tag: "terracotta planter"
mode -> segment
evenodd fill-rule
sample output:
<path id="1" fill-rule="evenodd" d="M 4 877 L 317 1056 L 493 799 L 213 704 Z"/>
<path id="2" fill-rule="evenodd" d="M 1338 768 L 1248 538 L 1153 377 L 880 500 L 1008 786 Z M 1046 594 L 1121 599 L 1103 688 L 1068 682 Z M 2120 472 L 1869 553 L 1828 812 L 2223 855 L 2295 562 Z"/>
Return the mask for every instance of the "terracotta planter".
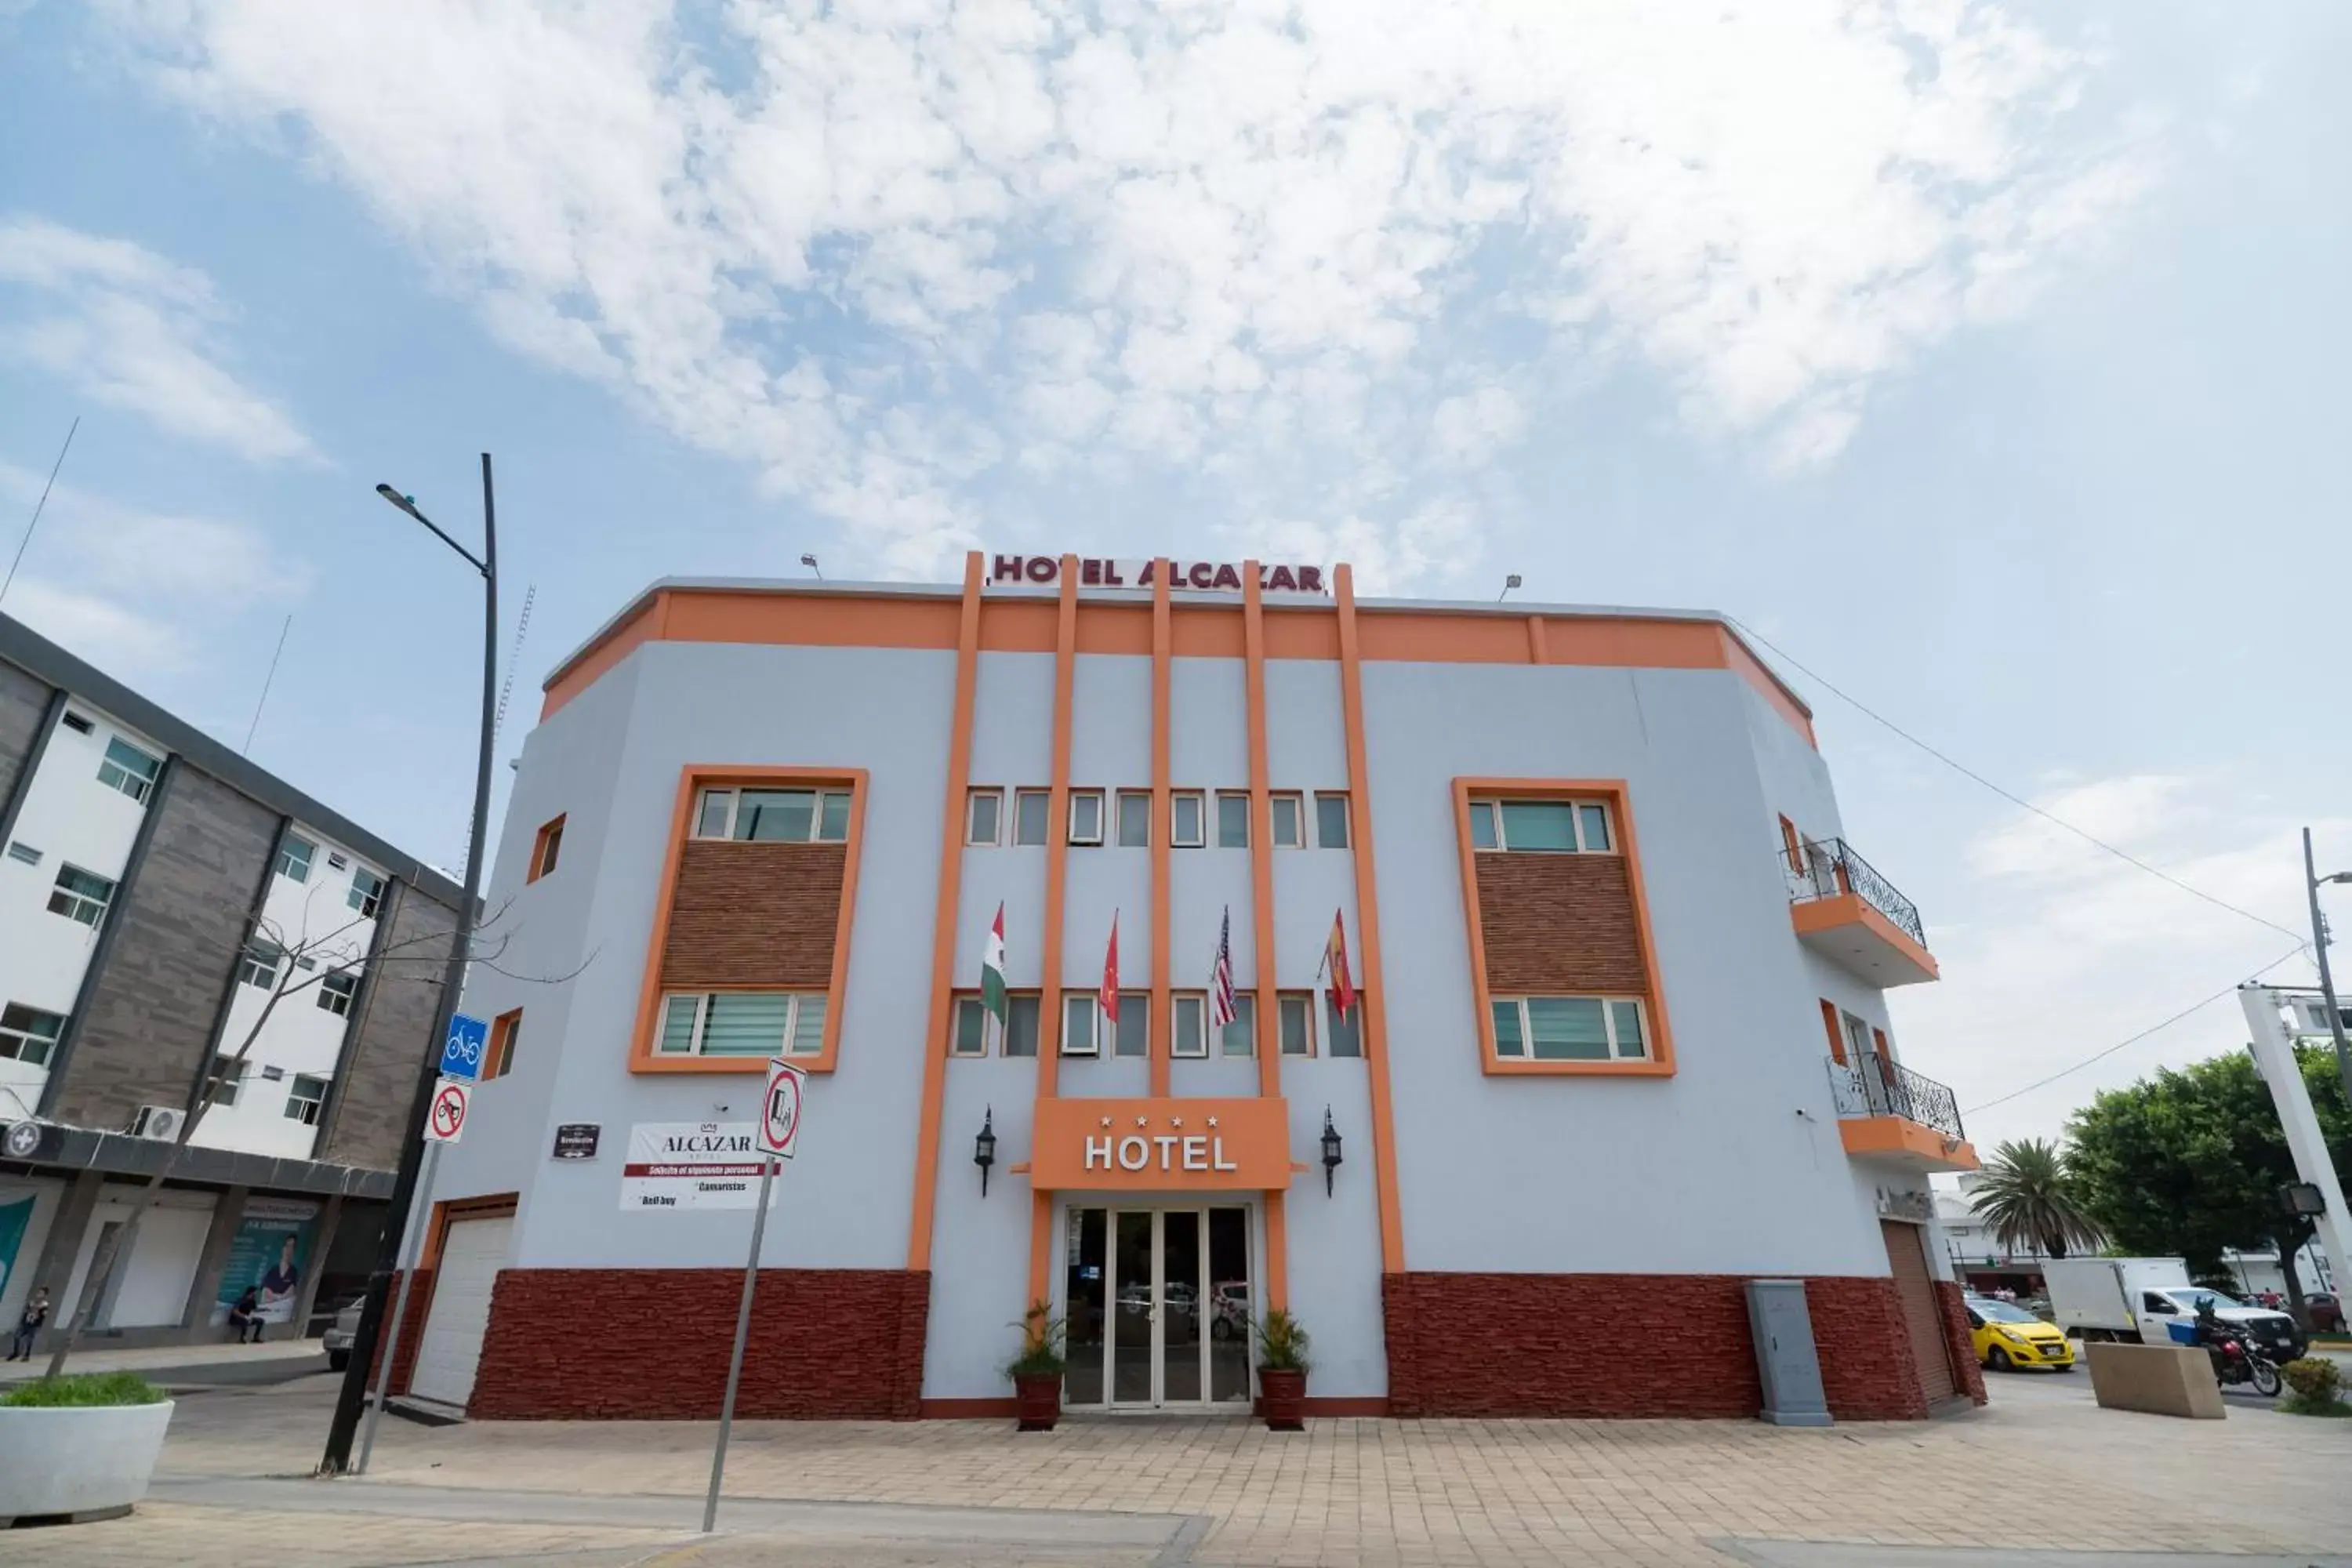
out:
<path id="1" fill-rule="evenodd" d="M 1015 1373 L 1013 1380 L 1016 1389 L 1017 1431 L 1050 1431 L 1056 1426 L 1061 1405 L 1062 1375 L 1055 1373 Z"/>
<path id="2" fill-rule="evenodd" d="M 1262 1412 L 1269 1429 L 1276 1431 L 1302 1431 L 1304 1427 L 1304 1393 L 1307 1373 L 1299 1370 L 1260 1367 L 1258 1373 L 1262 1400 Z"/>

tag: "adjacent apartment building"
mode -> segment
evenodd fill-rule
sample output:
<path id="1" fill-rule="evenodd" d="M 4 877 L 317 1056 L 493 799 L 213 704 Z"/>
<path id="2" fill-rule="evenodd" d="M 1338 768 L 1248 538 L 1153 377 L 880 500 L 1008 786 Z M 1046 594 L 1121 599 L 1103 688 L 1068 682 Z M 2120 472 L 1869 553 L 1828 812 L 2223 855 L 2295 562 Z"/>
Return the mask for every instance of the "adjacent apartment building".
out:
<path id="1" fill-rule="evenodd" d="M 491 885 L 511 924 L 505 970 L 572 978 L 545 986 L 478 971 L 466 995 L 508 1071 L 478 1089 L 463 1142 L 446 1150 L 396 1379 L 481 1417 L 709 1417 L 720 1398 L 758 1173 L 750 1141 L 766 1058 L 787 1056 L 812 1074 L 797 1157 L 779 1179 L 741 1401 L 750 1415 L 898 1417 L 1009 1414 L 1015 1323 L 1037 1301 L 1067 1324 L 1069 1407 L 1205 1412 L 1249 1407 L 1252 1321 L 1281 1307 L 1314 1334 L 1310 1410 L 1406 1415 L 1753 1415 L 1761 1398 L 1743 1281 L 1801 1279 L 1832 1412 L 1843 1418 L 1909 1418 L 1979 1384 L 1926 1178 L 1976 1164 L 1948 1091 L 1905 1067 L 1886 994 L 1938 975 L 1916 910 L 1848 844 L 1808 709 L 1714 614 L 1356 599 L 1347 567 L 973 555 L 960 586 L 668 581 L 649 587 L 555 671 L 521 758 Z M 663 1374 L 623 1379 L 576 1347 L 652 1342 Z"/>
<path id="2" fill-rule="evenodd" d="M 304 1327 L 320 1295 L 364 1279 L 436 1004 L 459 891 L 455 884 L 14 621 L 0 616 L 0 1320 L 11 1321 L 34 1288 L 50 1291 L 54 1333 L 78 1308 L 102 1343 L 171 1343 L 220 1337 L 227 1307 L 250 1285 L 270 1322 Z M 115 1250 L 131 1201 L 193 1118 L 194 1127 L 166 1185 L 100 1295 L 92 1259 Z"/>

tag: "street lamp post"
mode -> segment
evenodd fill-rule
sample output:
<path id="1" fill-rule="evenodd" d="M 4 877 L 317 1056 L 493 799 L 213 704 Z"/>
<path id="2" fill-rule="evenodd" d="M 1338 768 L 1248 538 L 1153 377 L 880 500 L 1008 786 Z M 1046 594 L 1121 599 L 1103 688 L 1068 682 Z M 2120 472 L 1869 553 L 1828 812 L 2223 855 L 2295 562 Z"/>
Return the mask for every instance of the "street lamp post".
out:
<path id="1" fill-rule="evenodd" d="M 2320 887 L 2328 883 L 2352 883 L 2352 872 L 2340 872 L 2323 878 L 2316 875 L 2310 829 L 2303 829 L 2303 847 L 2318 979 L 2340 1074 L 2348 1098 L 2352 1100 L 2352 1044 L 2347 1043 L 2347 1033 L 2332 980 L 2326 921 L 2317 898 Z"/>
<path id="2" fill-rule="evenodd" d="M 497 558 L 491 456 L 481 456 L 483 496 L 483 554 L 478 559 L 425 515 L 411 498 L 385 484 L 376 491 L 445 542 L 479 574 L 484 583 L 483 677 L 475 792 L 463 892 L 431 1037 L 423 1054 L 389 1206 L 320 1469 L 321 1474 L 340 1475 L 350 1468 L 352 1442 L 365 1405 L 370 1369 L 382 1331 L 389 1290 L 395 1273 L 425 1150 L 424 1135 L 438 1073 L 441 1050 L 458 1001 L 474 933 L 486 840 L 497 693 L 495 651 L 498 626 Z"/>

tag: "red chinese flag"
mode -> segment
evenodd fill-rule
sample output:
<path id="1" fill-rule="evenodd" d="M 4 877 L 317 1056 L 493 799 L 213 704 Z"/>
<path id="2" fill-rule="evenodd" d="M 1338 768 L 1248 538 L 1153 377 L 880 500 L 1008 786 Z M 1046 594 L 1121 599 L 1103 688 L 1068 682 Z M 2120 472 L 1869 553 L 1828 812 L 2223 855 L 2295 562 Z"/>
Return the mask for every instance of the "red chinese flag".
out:
<path id="1" fill-rule="evenodd" d="M 1115 1026 L 1119 1012 L 1118 915 L 1115 911 L 1105 956 L 1103 971 L 1098 995 L 1104 1016 Z"/>
<path id="2" fill-rule="evenodd" d="M 1348 956 L 1342 911 L 1335 910 L 1334 924 L 1328 941 L 1325 962 L 1328 973 L 1333 1005 L 1343 1019 L 1351 1013 L 1357 999 Z"/>

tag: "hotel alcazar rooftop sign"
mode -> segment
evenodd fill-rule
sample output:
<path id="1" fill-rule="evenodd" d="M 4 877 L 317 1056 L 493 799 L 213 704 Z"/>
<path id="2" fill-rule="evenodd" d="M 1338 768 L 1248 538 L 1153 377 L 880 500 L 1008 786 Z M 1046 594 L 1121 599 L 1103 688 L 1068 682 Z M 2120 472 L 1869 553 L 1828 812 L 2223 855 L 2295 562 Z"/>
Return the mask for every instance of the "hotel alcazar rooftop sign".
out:
<path id="1" fill-rule="evenodd" d="M 1155 563 L 1150 560 L 1077 558 L 1079 583 L 1082 587 L 1151 589 L 1155 584 Z M 1168 576 L 1171 589 L 1240 594 L 1243 590 L 1242 563 L 1171 560 Z M 992 558 L 988 580 L 992 585 L 1058 586 L 1063 560 L 1058 556 L 997 554 Z M 1265 592 L 1328 595 L 1329 591 L 1321 565 L 1258 562 L 1259 586 Z"/>

